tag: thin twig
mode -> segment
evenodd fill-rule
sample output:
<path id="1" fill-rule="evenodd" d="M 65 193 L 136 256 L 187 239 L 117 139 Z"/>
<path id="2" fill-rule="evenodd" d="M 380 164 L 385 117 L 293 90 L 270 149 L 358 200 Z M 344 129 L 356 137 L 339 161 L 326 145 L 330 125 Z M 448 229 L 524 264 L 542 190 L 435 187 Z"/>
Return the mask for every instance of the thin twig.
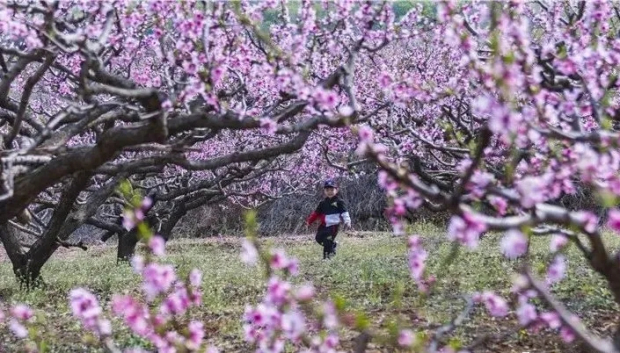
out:
<path id="1" fill-rule="evenodd" d="M 466 306 L 464 310 L 456 317 L 448 323 L 437 330 L 431 343 L 428 351 L 432 353 L 436 352 L 439 344 L 439 340 L 440 340 L 442 336 L 454 330 L 464 322 L 469 316 L 474 307 L 474 302 L 473 297 L 469 296 L 463 298 L 466 302 Z"/>

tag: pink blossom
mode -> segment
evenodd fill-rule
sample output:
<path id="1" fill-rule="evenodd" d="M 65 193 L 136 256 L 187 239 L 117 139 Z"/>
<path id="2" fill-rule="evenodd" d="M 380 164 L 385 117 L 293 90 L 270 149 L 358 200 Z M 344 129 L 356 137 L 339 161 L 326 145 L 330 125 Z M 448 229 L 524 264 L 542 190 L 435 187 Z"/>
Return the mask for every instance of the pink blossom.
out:
<path id="1" fill-rule="evenodd" d="M 143 269 L 143 289 L 147 297 L 147 300 L 152 300 L 159 294 L 168 291 L 171 287 L 176 279 L 176 275 L 172 265 L 162 265 L 155 263 L 150 263 Z"/>
<path id="2" fill-rule="evenodd" d="M 508 305 L 504 299 L 489 291 L 482 292 L 481 299 L 485 305 L 487 309 L 492 316 L 501 317 L 508 315 Z"/>
<path id="3" fill-rule="evenodd" d="M 561 321 L 558 314 L 554 312 L 545 312 L 540 314 L 540 318 L 545 322 L 546 322 L 550 329 L 556 329 L 560 327 L 561 325 Z"/>
<path id="4" fill-rule="evenodd" d="M 595 232 L 598 224 L 598 217 L 593 213 L 589 211 L 579 211 L 574 214 L 576 219 L 581 222 L 583 227 L 585 231 L 591 233 Z"/>
<path id="5" fill-rule="evenodd" d="M 289 262 L 287 268 L 286 266 L 286 271 L 292 276 L 296 276 L 299 272 L 299 264 L 298 260 L 294 259 L 289 259 Z"/>
<path id="6" fill-rule="evenodd" d="M 82 288 L 76 288 L 71 291 L 69 297 L 73 315 L 79 318 L 84 326 L 88 329 L 94 331 L 99 334 L 108 335 L 111 333 L 110 321 L 100 318 L 102 311 L 95 296 L 88 291 Z"/>
<path id="7" fill-rule="evenodd" d="M 339 339 L 337 335 L 333 334 L 330 334 L 326 337 L 325 342 L 325 346 L 330 349 L 335 349 L 337 346 L 339 342 Z"/>
<path id="8" fill-rule="evenodd" d="M 507 109 L 503 106 L 497 104 L 489 112 L 489 127 L 492 132 L 499 134 L 505 134 L 510 132 L 514 132 L 518 127 L 521 119 L 519 115 Z"/>
<path id="9" fill-rule="evenodd" d="M 163 344 L 158 347 L 161 352 L 162 348 L 168 348 L 168 347 L 172 348 L 173 345 L 181 345 L 185 342 L 185 338 L 175 331 L 169 331 L 165 333 L 164 338 L 167 342 Z M 165 347 L 160 347 L 163 346 Z"/>
<path id="10" fill-rule="evenodd" d="M 136 224 L 140 222 L 144 221 L 145 215 L 145 211 L 143 210 L 144 209 L 139 208 L 135 209 L 133 214 L 134 216 L 134 221 Z"/>
<path id="11" fill-rule="evenodd" d="M 129 309 L 133 307 L 134 303 L 134 299 L 130 296 L 126 296 L 116 295 L 112 297 L 112 310 L 117 314 L 123 313 L 124 311 Z"/>
<path id="12" fill-rule="evenodd" d="M 189 300 L 192 305 L 196 306 L 200 306 L 202 302 L 202 294 L 201 290 L 197 288 L 193 288 L 193 289 L 189 291 Z"/>
<path id="13" fill-rule="evenodd" d="M 278 250 L 273 250 L 271 254 L 270 265 L 272 269 L 277 270 L 286 268 L 289 264 L 289 260 L 282 249 L 276 249 Z"/>
<path id="14" fill-rule="evenodd" d="M 536 204 L 544 201 L 546 196 L 546 190 L 547 182 L 543 178 L 539 177 L 528 176 L 517 182 L 517 190 L 521 196 L 521 205 L 526 208 L 533 208 Z"/>
<path id="15" fill-rule="evenodd" d="M 419 235 L 415 234 L 410 236 L 407 240 L 407 246 L 410 251 L 416 251 L 421 249 L 422 243 L 421 238 Z"/>
<path id="16" fill-rule="evenodd" d="M 390 209 L 393 214 L 397 216 L 401 216 L 405 214 L 406 212 L 405 202 L 402 199 L 398 198 L 393 201 L 393 205 L 391 209 Z"/>
<path id="17" fill-rule="evenodd" d="M 564 247 L 568 242 L 568 240 L 565 236 L 558 234 L 556 234 L 552 236 L 550 243 L 550 250 L 553 254 L 554 253 L 558 251 Z"/>
<path id="18" fill-rule="evenodd" d="M 146 211 L 147 210 L 151 208 L 153 204 L 153 199 L 147 196 L 143 198 L 140 207 L 141 209 Z"/>
<path id="19" fill-rule="evenodd" d="M 28 336 L 28 331 L 25 326 L 20 323 L 16 320 L 12 318 L 9 322 L 9 327 L 10 329 L 16 337 L 20 338 L 24 338 Z"/>
<path id="20" fill-rule="evenodd" d="M 607 226 L 613 230 L 619 232 L 620 232 L 620 210 L 618 209 L 610 209 L 608 213 L 608 217 Z"/>
<path id="21" fill-rule="evenodd" d="M 575 338 L 575 335 L 572 329 L 566 326 L 562 326 L 560 329 L 560 336 L 564 342 L 569 343 L 573 342 Z"/>
<path id="22" fill-rule="evenodd" d="M 267 290 L 266 301 L 276 305 L 280 305 L 288 301 L 291 288 L 290 284 L 288 282 L 280 280 L 278 277 L 273 276 L 270 279 L 267 286 Z"/>
<path id="23" fill-rule="evenodd" d="M 548 268 L 547 275 L 547 283 L 554 283 L 560 281 L 564 277 L 566 269 L 565 258 L 563 255 L 559 254 L 554 257 L 554 258 Z"/>
<path id="24" fill-rule="evenodd" d="M 32 309 L 28 306 L 24 304 L 17 304 L 10 309 L 11 316 L 21 321 L 27 321 L 31 319 L 34 315 L 34 313 Z"/>
<path id="25" fill-rule="evenodd" d="M 351 116 L 354 112 L 353 108 L 352 107 L 347 105 L 348 106 L 343 106 L 339 108 L 339 114 L 343 116 L 347 117 Z"/>
<path id="26" fill-rule="evenodd" d="M 219 83 L 221 79 L 224 72 L 224 70 L 219 66 L 214 68 L 211 71 L 211 77 L 213 81 L 214 85 L 215 84 Z"/>
<path id="27" fill-rule="evenodd" d="M 140 273 L 143 271 L 144 267 L 144 258 L 140 255 L 135 254 L 131 259 L 130 263 L 134 271 Z"/>
<path id="28" fill-rule="evenodd" d="M 425 262 L 427 258 L 427 253 L 422 247 L 420 237 L 416 235 L 411 235 L 408 240 L 409 256 L 408 258 L 409 268 L 412 277 L 418 284 L 418 285 L 422 291 L 426 291 L 426 287 L 423 281 L 423 276 L 425 268 Z"/>
<path id="29" fill-rule="evenodd" d="M 189 277 L 190 285 L 195 288 L 199 288 L 201 286 L 202 278 L 202 272 L 195 268 L 190 271 Z"/>
<path id="30" fill-rule="evenodd" d="M 372 142 L 374 133 L 373 132 L 372 128 L 366 125 L 363 125 L 359 127 L 358 134 L 359 137 L 361 142 Z"/>
<path id="31" fill-rule="evenodd" d="M 243 262 L 252 265 L 256 264 L 256 263 L 258 259 L 258 253 L 256 249 L 252 243 L 246 239 L 245 238 L 242 242 L 242 247 L 241 258 Z"/>
<path id="32" fill-rule="evenodd" d="M 531 304 L 526 302 L 522 302 L 519 306 L 516 311 L 517 316 L 519 321 L 519 325 L 526 326 L 532 322 L 537 319 L 537 315 L 535 307 Z"/>
<path id="33" fill-rule="evenodd" d="M 269 118 L 261 118 L 260 121 L 260 126 L 262 130 L 266 132 L 266 134 L 270 135 L 274 135 L 277 130 L 278 126 L 277 122 Z"/>
<path id="34" fill-rule="evenodd" d="M 184 70 L 189 74 L 193 76 L 194 75 L 197 73 L 198 69 L 197 65 L 193 62 L 189 61 L 184 61 L 182 65 Z"/>
<path id="35" fill-rule="evenodd" d="M 160 307 L 160 314 L 164 317 L 174 316 L 179 315 L 183 315 L 187 311 L 191 304 L 190 297 L 185 286 L 180 285 L 175 288 L 173 292 L 168 295 L 164 300 Z"/>
<path id="36" fill-rule="evenodd" d="M 337 106 L 338 102 L 338 95 L 334 91 L 330 90 L 326 90 L 320 87 L 315 90 L 313 97 L 314 100 L 321 109 L 325 110 L 329 110 L 333 109 Z"/>
<path id="37" fill-rule="evenodd" d="M 391 78 L 389 73 L 385 72 L 382 72 L 379 76 L 379 81 L 380 87 L 384 89 L 389 87 L 390 86 L 392 82 L 392 78 Z"/>
<path id="38" fill-rule="evenodd" d="M 406 329 L 399 331 L 398 340 L 398 344 L 402 347 L 410 347 L 414 345 L 416 340 L 415 334 L 410 330 Z"/>
<path id="39" fill-rule="evenodd" d="M 451 218 L 448 227 L 448 239 L 452 241 L 457 241 L 471 248 L 477 248 L 479 237 L 486 229 L 486 225 L 476 217 L 473 215 L 465 213 L 462 217 L 456 215 Z"/>
<path id="40" fill-rule="evenodd" d="M 155 235 L 150 238 L 148 245 L 153 254 L 157 256 L 164 256 L 165 252 L 165 241 L 162 237 L 158 235 Z"/>
<path id="41" fill-rule="evenodd" d="M 296 340 L 302 335 L 306 328 L 305 320 L 304 315 L 297 311 L 292 311 L 284 314 L 281 318 L 281 326 L 287 338 L 291 340 Z"/>
<path id="42" fill-rule="evenodd" d="M 204 336 L 205 336 L 203 323 L 198 321 L 191 321 L 188 326 L 189 337 L 186 343 L 186 348 L 193 350 L 197 350 L 201 346 Z"/>
<path id="43" fill-rule="evenodd" d="M 501 239 L 500 247 L 503 254 L 508 258 L 516 258 L 522 256 L 527 250 L 528 243 L 527 239 L 523 233 L 514 229 L 510 229 L 512 230 L 507 231 L 505 236 Z"/>
<path id="44" fill-rule="evenodd" d="M 101 319 L 101 318 L 97 320 L 96 332 L 103 336 L 110 336 L 112 333 L 112 326 L 110 321 L 106 319 Z"/>
<path id="45" fill-rule="evenodd" d="M 261 326 L 269 322 L 270 317 L 274 314 L 274 309 L 271 307 L 261 303 L 254 308 L 250 307 L 251 306 L 246 307 L 244 315 L 245 320 L 250 323 L 257 326 Z"/>
<path id="46" fill-rule="evenodd" d="M 471 192 L 474 197 L 479 198 L 483 196 L 485 191 L 486 187 L 490 185 L 494 182 L 494 178 L 492 174 L 479 171 L 475 171 L 470 180 L 468 184 L 468 188 Z"/>
<path id="47" fill-rule="evenodd" d="M 145 336 L 154 330 L 149 322 L 149 317 L 148 310 L 141 304 L 135 301 L 132 297 L 115 295 L 112 299 L 112 307 L 115 314 L 124 317 L 126 323 L 137 335 Z"/>
<path id="48" fill-rule="evenodd" d="M 412 190 L 408 190 L 407 194 L 404 198 L 406 207 L 410 210 L 413 210 L 418 208 L 422 205 L 424 200 L 423 199 L 416 191 Z"/>
<path id="49" fill-rule="evenodd" d="M 124 228 L 129 231 L 133 229 L 136 225 L 135 215 L 133 211 L 129 210 L 125 210 L 127 211 L 124 211 L 122 216 L 123 220 L 122 223 Z"/>
<path id="50" fill-rule="evenodd" d="M 324 313 L 323 321 L 323 325 L 328 329 L 335 329 L 338 325 L 338 321 L 336 309 L 332 302 L 327 302 L 323 304 L 323 315 Z"/>
<path id="51" fill-rule="evenodd" d="M 503 198 L 495 196 L 490 196 L 489 200 L 491 204 L 497 211 L 499 215 L 505 215 L 508 206 L 507 201 Z"/>
<path id="52" fill-rule="evenodd" d="M 573 61 L 569 59 L 565 59 L 563 60 L 559 60 L 556 62 L 556 66 L 562 74 L 566 75 L 570 75 L 575 73 L 577 69 L 577 67 Z"/>
<path id="53" fill-rule="evenodd" d="M 306 284 L 301 286 L 296 290 L 296 291 L 295 295 L 296 299 L 302 302 L 305 302 L 310 300 L 314 297 L 315 293 L 315 291 L 314 287 L 310 284 Z"/>

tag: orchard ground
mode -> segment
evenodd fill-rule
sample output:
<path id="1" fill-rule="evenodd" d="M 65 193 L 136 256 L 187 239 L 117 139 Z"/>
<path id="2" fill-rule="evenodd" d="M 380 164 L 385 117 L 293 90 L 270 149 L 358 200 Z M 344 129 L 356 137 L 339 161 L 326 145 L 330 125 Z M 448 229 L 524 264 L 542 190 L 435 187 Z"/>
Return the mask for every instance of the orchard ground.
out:
<path id="1" fill-rule="evenodd" d="M 313 281 L 322 299 L 330 295 L 344 297 L 352 309 L 366 312 L 374 328 L 387 327 L 396 317 L 413 324 L 413 330 L 430 330 L 446 323 L 463 310 L 465 303 L 461 298 L 462 293 L 494 289 L 510 300 L 511 275 L 521 262 L 506 260 L 499 255 L 498 244 L 501 234 L 486 235 L 476 251 L 461 250 L 459 257 L 446 267 L 445 260 L 452 255 L 452 247 L 442 230 L 421 224 L 416 231 L 423 235 L 425 248 L 429 251 L 428 267 L 438 276 L 437 289 L 430 297 L 424 299 L 408 276 L 405 238 L 382 234 L 361 233 L 362 237 L 348 237 L 340 233 L 338 255 L 329 261 L 321 260 L 321 250 L 310 235 L 261 239 L 264 244 L 282 248 L 300 260 L 300 274 L 294 282 Z M 44 267 L 43 275 L 47 287 L 29 292 L 20 291 L 14 279 L 9 262 L 4 257 L 0 265 L 0 296 L 2 301 L 28 303 L 43 314 L 49 324 L 45 329 L 53 352 L 92 351 L 83 340 L 83 331 L 69 313 L 67 295 L 72 287 L 83 286 L 95 292 L 107 310 L 111 293 L 132 291 L 138 294 L 139 278 L 128 266 L 117 266 L 114 246 L 92 246 L 87 251 L 63 249 Z M 174 263 L 182 275 L 194 267 L 203 271 L 204 302 L 199 311 L 192 314 L 205 322 L 208 339 L 224 352 L 250 352 L 244 341 L 240 321 L 246 303 L 257 304 L 265 290 L 262 269 L 248 266 L 240 262 L 240 238 L 214 238 L 197 240 L 175 240 L 168 243 L 166 262 Z M 470 319 L 450 337 L 452 343 L 467 345 L 478 339 L 487 338 L 476 350 L 482 352 L 582 352 L 578 344 L 564 344 L 555 332 L 546 331 L 536 334 L 516 330 L 516 319 L 513 314 L 503 319 L 490 318 L 483 307 L 476 307 Z M 602 279 L 591 271 L 574 247 L 567 252 L 568 276 L 552 289 L 571 310 L 580 314 L 596 333 L 610 334 L 614 329 L 618 311 Z M 550 260 L 548 238 L 537 238 L 532 244 L 532 267 L 541 269 Z M 116 321 L 114 325 L 117 343 L 133 346 L 144 344 Z M 5 326 L 0 331 L 0 351 L 15 351 L 10 342 L 15 342 Z M 341 334 L 344 351 L 351 351 L 353 333 Z M 607 234 L 612 250 L 618 249 L 620 242 L 613 234 Z M 373 352 L 381 352 L 381 346 L 371 346 Z"/>

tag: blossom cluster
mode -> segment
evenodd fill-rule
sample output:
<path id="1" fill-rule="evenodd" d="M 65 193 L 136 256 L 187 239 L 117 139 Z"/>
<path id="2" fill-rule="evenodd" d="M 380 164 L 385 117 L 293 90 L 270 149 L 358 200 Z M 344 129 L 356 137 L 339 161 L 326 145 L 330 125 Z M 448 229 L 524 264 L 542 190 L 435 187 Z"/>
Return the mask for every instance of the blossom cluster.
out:
<path id="1" fill-rule="evenodd" d="M 206 343 L 204 326 L 203 322 L 186 319 L 190 309 L 201 305 L 201 271 L 193 269 L 186 280 L 178 278 L 173 267 L 154 261 L 145 261 L 142 256 L 136 254 L 132 260 L 133 269 L 142 277 L 143 283 L 142 288 L 143 298 L 120 294 L 114 294 L 111 301 L 111 312 L 125 323 L 134 335 L 144 338 L 154 346 L 158 352 L 199 352 L 217 353 L 218 349 Z M 69 292 L 68 299 L 72 314 L 80 322 L 84 329 L 94 334 L 102 344 L 109 348 L 114 343 L 112 339 L 113 330 L 111 321 L 104 316 L 104 310 L 95 295 L 86 288 L 76 287 Z M 36 339 L 36 331 L 30 331 L 30 327 L 35 327 L 37 322 L 33 309 L 24 304 L 16 304 L 10 310 L 9 327 L 15 336 L 22 339 Z M 160 236 L 153 235 L 148 244 L 149 253 L 159 257 L 164 257 L 164 243 Z M 128 348 L 124 352 L 147 352 L 142 349 Z M 31 346 L 32 351 L 39 350 Z M 4 319 L 4 313 L 0 317 Z"/>
<path id="2" fill-rule="evenodd" d="M 243 325 L 246 341 L 256 346 L 259 352 L 283 352 L 287 343 L 293 345 L 299 352 L 316 352 L 326 353 L 335 352 L 339 342 L 336 330 L 339 326 L 338 314 L 333 304 L 329 302 L 324 303 L 319 314 L 320 320 L 315 322 L 306 313 L 310 312 L 311 304 L 315 296 L 315 288 L 310 284 L 295 286 L 286 280 L 287 276 L 295 276 L 297 272 L 296 260 L 287 257 L 283 251 L 277 250 L 269 253 L 267 262 L 272 273 L 267 282 L 266 292 L 262 301 L 255 306 L 247 305 L 243 317 Z M 249 253 L 258 253 L 253 243 L 246 240 L 242 259 L 247 260 Z M 327 330 L 328 334 L 323 337 L 317 333 L 321 330 Z M 281 277 L 277 271 L 282 271 L 286 278 Z M 311 329 L 316 330 L 314 335 L 310 335 Z"/>

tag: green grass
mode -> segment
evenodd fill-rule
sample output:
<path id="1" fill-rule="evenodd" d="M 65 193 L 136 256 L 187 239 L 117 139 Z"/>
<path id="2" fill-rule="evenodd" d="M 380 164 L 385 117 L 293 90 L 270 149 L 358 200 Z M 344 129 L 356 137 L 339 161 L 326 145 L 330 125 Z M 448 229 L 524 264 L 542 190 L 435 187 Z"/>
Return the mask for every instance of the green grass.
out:
<path id="1" fill-rule="evenodd" d="M 428 329 L 445 323 L 463 309 L 462 294 L 493 288 L 508 298 L 511 285 L 511 276 L 520 263 L 503 259 L 497 250 L 501 235 L 486 236 L 476 251 L 461 249 L 457 258 L 445 268 L 444 260 L 450 257 L 452 245 L 446 242 L 443 230 L 421 225 L 418 230 L 424 237 L 425 248 L 430 252 L 428 267 L 438 278 L 435 291 L 428 297 L 421 296 L 410 279 L 407 268 L 405 239 L 383 234 L 367 234 L 363 239 L 339 235 L 339 252 L 333 260 L 321 260 L 321 249 L 313 241 L 313 236 L 264 239 L 264 243 L 283 248 L 300 261 L 300 274 L 295 282 L 313 281 L 319 291 L 320 297 L 343 296 L 353 309 L 367 311 L 375 328 L 384 327 L 394 314 L 402 319 L 415 317 L 414 329 Z M 68 312 L 67 293 L 72 287 L 83 286 L 96 293 L 107 309 L 111 293 L 139 292 L 139 277 L 127 266 L 116 266 L 114 247 L 95 247 L 87 251 L 75 250 L 57 254 L 45 267 L 42 274 L 47 287 L 29 292 L 20 291 L 14 279 L 10 265 L 7 261 L 0 264 L 0 298 L 9 303 L 24 302 L 41 311 L 49 324 L 45 334 L 51 337 L 53 351 L 90 351 L 82 341 L 82 332 Z M 182 274 L 195 267 L 203 271 L 204 304 L 193 315 L 205 321 L 209 340 L 226 351 L 249 351 L 242 338 L 240 319 L 246 303 L 255 304 L 262 296 L 264 285 L 261 269 L 244 265 L 239 259 L 240 246 L 237 238 L 221 240 L 180 240 L 169 243 L 167 262 L 174 263 Z M 552 289 L 571 309 L 583 314 L 587 323 L 592 323 L 601 331 L 606 330 L 604 318 L 618 312 L 604 280 L 590 270 L 575 248 L 568 250 L 568 278 Z M 455 332 L 454 339 L 465 342 L 483 334 L 503 332 L 514 328 L 514 317 L 495 321 L 478 309 L 466 325 Z M 562 346 L 552 332 L 539 337 L 522 334 L 502 343 L 501 351 L 523 351 L 533 347 L 549 352 Z M 538 268 L 549 261 L 548 238 L 534 240 L 531 250 L 533 267 Z M 140 345 L 140 341 L 115 321 L 116 340 L 123 345 Z M 612 249 L 618 249 L 620 241 L 610 234 L 607 239 Z M 0 342 L 11 345 L 10 335 L 2 328 Z M 395 302 L 395 293 L 399 288 L 403 291 L 401 299 Z"/>

